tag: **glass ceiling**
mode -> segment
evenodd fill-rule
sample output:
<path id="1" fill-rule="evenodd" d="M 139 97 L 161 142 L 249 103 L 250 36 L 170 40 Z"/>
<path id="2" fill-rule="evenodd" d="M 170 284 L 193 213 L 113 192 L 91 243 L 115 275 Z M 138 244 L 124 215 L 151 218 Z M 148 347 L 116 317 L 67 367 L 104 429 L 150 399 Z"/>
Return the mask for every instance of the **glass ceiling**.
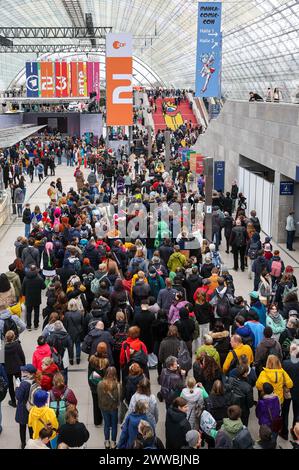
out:
<path id="1" fill-rule="evenodd" d="M 112 26 L 114 31 L 131 32 L 136 36 L 134 47 L 136 83 L 152 84 L 159 83 L 170 86 L 194 88 L 197 24 L 197 0 L 0 0 L 1 14 L 1 26 L 81 26 L 85 13 L 91 13 L 94 26 Z M 299 0 L 223 0 L 223 69 L 222 78 L 224 95 L 233 98 L 247 99 L 250 90 L 264 94 L 268 86 L 281 88 L 284 100 L 290 100 L 299 83 Z M 24 67 L 25 60 L 37 58 L 36 54 L 1 54 L 0 59 L 0 89 L 5 89 Z M 14 39 L 15 44 L 25 44 L 26 40 Z M 74 41 L 59 39 L 60 43 L 68 44 Z M 34 41 L 27 40 L 28 45 Z M 53 39 L 48 42 L 54 44 Z"/>

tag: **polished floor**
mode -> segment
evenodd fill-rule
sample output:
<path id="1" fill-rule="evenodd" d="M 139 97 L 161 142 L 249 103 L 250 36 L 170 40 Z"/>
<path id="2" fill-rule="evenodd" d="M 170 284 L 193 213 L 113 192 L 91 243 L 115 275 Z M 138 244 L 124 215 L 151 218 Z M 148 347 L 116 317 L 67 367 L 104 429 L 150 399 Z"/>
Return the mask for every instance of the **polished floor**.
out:
<path id="1" fill-rule="evenodd" d="M 104 448 L 103 426 L 97 428 L 93 426 L 92 401 L 87 381 L 87 354 L 82 354 L 82 360 L 80 366 L 69 366 L 69 386 L 74 392 L 78 400 L 79 419 L 86 424 L 91 436 L 86 447 L 95 449 Z M 56 168 L 56 177 L 48 177 L 40 184 L 37 179 L 31 184 L 27 182 L 27 190 L 26 199 L 31 205 L 32 211 L 35 205 L 39 205 L 43 212 L 48 202 L 47 190 L 50 182 L 58 177 L 61 177 L 63 186 L 66 190 L 75 185 L 73 173 L 75 169 L 61 165 Z M 0 272 L 6 272 L 9 265 L 15 257 L 14 242 L 19 235 L 24 235 L 24 225 L 20 219 L 13 216 L 0 230 Z M 16 449 L 20 448 L 18 425 L 15 421 L 15 409 L 8 405 L 8 395 L 2 405 L 2 421 L 3 431 L 0 437 L 0 449 Z M 27 363 L 30 363 L 40 331 L 26 331 L 20 336 Z M 247 272 L 236 272 L 232 271 L 235 281 L 236 293 L 248 298 L 248 294 L 253 288 L 253 281 L 249 281 Z M 282 257 L 285 263 L 290 264 L 295 268 L 295 275 L 299 275 L 299 252 L 292 252 L 292 259 L 286 251 L 281 251 Z M 159 403 L 159 421 L 157 427 L 157 434 L 164 442 L 165 430 L 165 405 Z M 254 438 L 258 439 L 258 424 L 255 416 L 254 409 L 251 409 L 249 428 Z M 151 371 L 152 392 L 156 394 L 159 389 L 156 371 Z M 221 255 L 226 266 L 231 270 L 233 264 L 232 255 L 228 255 L 222 250 Z M 291 444 L 279 438 L 278 445 L 284 448 L 289 448 Z"/>

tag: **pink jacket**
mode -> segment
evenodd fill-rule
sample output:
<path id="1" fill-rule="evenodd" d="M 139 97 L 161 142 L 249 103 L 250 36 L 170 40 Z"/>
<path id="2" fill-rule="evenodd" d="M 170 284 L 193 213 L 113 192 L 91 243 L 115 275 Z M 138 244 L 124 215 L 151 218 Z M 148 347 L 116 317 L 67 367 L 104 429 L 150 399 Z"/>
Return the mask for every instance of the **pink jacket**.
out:
<path id="1" fill-rule="evenodd" d="M 176 321 L 180 319 L 180 317 L 179 312 L 181 308 L 186 306 L 186 305 L 191 302 L 185 301 L 180 301 L 179 303 L 175 305 L 176 304 L 171 305 L 168 315 L 168 320 L 170 324 L 174 324 Z"/>

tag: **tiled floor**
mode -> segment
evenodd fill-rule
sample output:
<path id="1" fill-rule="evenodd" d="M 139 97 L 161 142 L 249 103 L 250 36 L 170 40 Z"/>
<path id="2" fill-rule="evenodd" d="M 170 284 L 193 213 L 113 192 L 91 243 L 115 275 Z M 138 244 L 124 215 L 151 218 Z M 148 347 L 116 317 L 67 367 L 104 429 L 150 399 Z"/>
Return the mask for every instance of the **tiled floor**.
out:
<path id="1" fill-rule="evenodd" d="M 80 366 L 71 366 L 69 370 L 69 387 L 73 389 L 77 397 L 80 420 L 86 424 L 90 433 L 90 438 L 88 442 L 88 448 L 104 448 L 103 427 L 95 428 L 93 424 L 91 396 L 87 382 L 87 362 L 86 355 L 82 354 L 83 359 Z M 74 168 L 68 168 L 63 165 L 57 168 L 55 178 L 49 177 L 41 184 L 37 182 L 28 183 L 27 196 L 32 208 L 38 203 L 43 211 L 48 201 L 47 190 L 50 182 L 58 177 L 62 178 L 63 187 L 67 189 L 74 185 Z M 5 224 L 0 230 L 0 272 L 7 272 L 7 267 L 15 257 L 14 242 L 18 236 L 24 234 L 24 226 L 20 219 L 12 220 Z M 20 444 L 17 424 L 15 420 L 15 409 L 8 406 L 8 396 L 2 404 L 3 424 L 3 431 L 0 437 L 0 449 L 20 448 Z M 21 337 L 22 344 L 26 357 L 26 361 L 30 362 L 40 331 L 24 332 Z M 233 272 L 237 294 L 247 297 L 253 287 L 253 282 L 248 280 L 247 272 L 237 274 Z M 165 429 L 165 405 L 159 403 L 160 414 L 157 429 L 157 435 L 164 441 Z M 258 427 L 253 408 L 248 426 L 254 438 L 258 438 Z M 299 274 L 299 263 L 290 258 L 287 252 L 282 252 L 282 257 L 285 263 L 293 265 L 295 269 L 295 276 Z M 156 371 L 151 371 L 152 391 L 155 395 L 159 390 Z M 231 269 L 233 264 L 232 255 L 227 255 L 223 250 L 221 255 L 226 266 Z M 279 440 L 278 444 L 285 448 L 290 447 L 289 442 Z M 298 256 L 292 256 L 299 261 L 299 255 L 294 252 Z"/>

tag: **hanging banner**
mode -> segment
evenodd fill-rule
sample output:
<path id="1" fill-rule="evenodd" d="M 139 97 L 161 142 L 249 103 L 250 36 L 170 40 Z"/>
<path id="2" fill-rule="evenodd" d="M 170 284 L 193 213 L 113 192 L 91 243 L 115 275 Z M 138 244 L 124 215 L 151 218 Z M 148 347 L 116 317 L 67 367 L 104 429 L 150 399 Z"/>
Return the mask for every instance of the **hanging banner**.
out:
<path id="1" fill-rule="evenodd" d="M 91 92 L 93 92 L 94 71 L 94 63 L 92 62 L 88 62 L 87 65 L 87 92 L 89 96 Z"/>
<path id="2" fill-rule="evenodd" d="M 40 83 L 41 97 L 54 97 L 54 64 L 51 62 L 40 62 Z"/>
<path id="3" fill-rule="evenodd" d="M 69 81 L 68 66 L 67 62 L 62 62 L 61 65 L 61 78 L 60 82 L 61 94 L 62 97 L 68 97 L 70 96 L 69 91 Z"/>
<path id="4" fill-rule="evenodd" d="M 94 84 L 93 90 L 97 93 L 96 98 L 98 100 L 100 100 L 100 63 L 98 62 L 94 62 L 93 78 Z"/>
<path id="5" fill-rule="evenodd" d="M 78 97 L 78 63 L 76 62 L 71 62 L 70 65 L 71 83 L 71 96 L 74 97 Z"/>
<path id="6" fill-rule="evenodd" d="M 123 33 L 118 34 L 110 33 L 106 37 L 106 96 L 107 118 L 107 125 L 112 126 L 116 125 L 127 126 L 133 125 L 133 81 L 132 46 L 132 35 Z"/>
<path id="7" fill-rule="evenodd" d="M 78 95 L 76 96 L 82 97 L 86 97 L 87 95 L 87 83 L 86 68 L 86 64 L 83 62 L 78 62 Z"/>
<path id="8" fill-rule="evenodd" d="M 55 62 L 55 96 L 57 97 L 61 97 L 61 62 Z"/>
<path id="9" fill-rule="evenodd" d="M 221 97 L 221 70 L 222 48 L 221 23 L 221 18 L 222 4 L 219 2 L 198 2 L 198 21 L 197 44 L 196 77 L 196 91 L 195 95 L 198 97 Z"/>
<path id="10" fill-rule="evenodd" d="M 214 189 L 217 191 L 224 191 L 225 179 L 225 161 L 215 161 L 214 164 Z"/>
<path id="11" fill-rule="evenodd" d="M 26 83 L 27 97 L 38 97 L 39 95 L 39 84 L 38 67 L 37 62 L 26 62 Z"/>

